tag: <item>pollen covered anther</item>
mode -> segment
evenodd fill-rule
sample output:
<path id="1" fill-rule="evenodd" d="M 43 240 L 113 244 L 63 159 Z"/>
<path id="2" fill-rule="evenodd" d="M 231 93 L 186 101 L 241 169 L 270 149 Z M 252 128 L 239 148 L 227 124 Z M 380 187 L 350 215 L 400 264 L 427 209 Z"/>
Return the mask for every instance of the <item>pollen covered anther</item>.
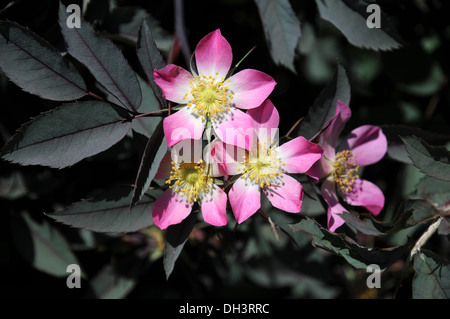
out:
<path id="1" fill-rule="evenodd" d="M 340 189 L 345 193 L 352 192 L 353 188 L 354 181 L 360 177 L 357 174 L 359 167 L 356 160 L 356 154 L 353 154 L 351 150 L 345 150 L 336 154 L 336 158 L 334 160 L 332 164 L 333 170 L 332 174 L 335 182 Z"/>
<path id="2" fill-rule="evenodd" d="M 182 197 L 186 199 L 189 203 L 196 202 L 202 193 L 208 192 L 213 182 L 212 178 L 207 174 L 205 161 L 201 160 L 196 163 L 187 163 L 183 162 L 179 163 L 172 162 L 172 168 L 169 179 L 166 182 L 173 191 Z"/>
<path id="3" fill-rule="evenodd" d="M 227 85 L 230 81 L 223 78 L 219 79 L 212 76 L 199 75 L 190 82 L 191 87 L 190 94 L 192 97 L 189 103 L 187 103 L 188 107 L 191 107 L 194 112 L 204 120 L 209 117 L 212 120 L 222 117 L 224 113 L 228 112 L 230 110 L 231 100 L 233 99 L 233 95 Z M 189 93 L 185 93 L 184 99 L 187 99 Z"/>
<path id="4" fill-rule="evenodd" d="M 269 146 L 265 143 L 258 142 L 256 150 L 246 151 L 243 160 L 240 164 L 243 165 L 242 172 L 244 179 L 247 179 L 251 182 L 257 184 L 262 188 L 270 186 L 276 186 L 279 182 L 279 178 L 282 174 L 282 168 L 284 164 L 278 155 L 277 146 Z"/>

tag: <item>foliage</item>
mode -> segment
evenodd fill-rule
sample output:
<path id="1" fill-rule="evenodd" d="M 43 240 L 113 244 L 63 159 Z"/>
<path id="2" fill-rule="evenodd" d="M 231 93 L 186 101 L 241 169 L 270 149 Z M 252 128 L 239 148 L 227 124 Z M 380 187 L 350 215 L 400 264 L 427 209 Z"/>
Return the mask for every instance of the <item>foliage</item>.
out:
<path id="1" fill-rule="evenodd" d="M 366 23 L 372 14 L 365 9 L 375 1 L 326 0 L 306 1 L 245 0 L 205 2 L 159 1 L 83 1 L 81 28 L 68 28 L 68 1 L 47 0 L 43 1 L 11 1 L 0 8 L 0 97 L 2 101 L 0 183 L 1 224 L 0 261 L 11 281 L 1 287 L 13 298 L 29 297 L 106 298 L 226 297 L 347 298 L 449 298 L 450 170 L 450 98 L 447 81 L 450 35 L 444 19 L 438 18 L 448 6 L 447 1 L 376 1 L 382 7 L 380 28 L 369 28 Z M 304 201 L 300 214 L 283 213 L 264 199 L 259 213 L 240 225 L 229 213 L 227 226 L 214 227 L 203 221 L 198 209 L 182 222 L 163 231 L 153 224 L 152 207 L 165 185 L 154 177 L 168 149 L 161 124 L 172 109 L 153 79 L 153 71 L 173 62 L 188 69 L 192 66 L 190 46 L 218 27 L 232 45 L 234 57 L 243 57 L 256 46 L 239 64 L 270 74 L 278 84 L 270 97 L 280 112 L 280 135 L 285 141 L 300 136 L 316 142 L 334 114 L 338 99 L 351 107 L 353 116 L 345 130 L 365 124 L 381 126 L 388 141 L 388 153 L 382 161 L 364 169 L 363 174 L 379 185 L 387 198 L 383 211 L 376 217 L 355 206 L 342 216 L 346 223 L 334 233 L 326 229 L 327 206 L 315 181 L 303 175 L 296 176 L 304 185 Z M 66 282 L 68 264 L 79 264 L 82 270 L 81 289 L 67 289 Z M 367 267 L 374 264 L 381 266 L 381 288 L 366 287 Z"/>

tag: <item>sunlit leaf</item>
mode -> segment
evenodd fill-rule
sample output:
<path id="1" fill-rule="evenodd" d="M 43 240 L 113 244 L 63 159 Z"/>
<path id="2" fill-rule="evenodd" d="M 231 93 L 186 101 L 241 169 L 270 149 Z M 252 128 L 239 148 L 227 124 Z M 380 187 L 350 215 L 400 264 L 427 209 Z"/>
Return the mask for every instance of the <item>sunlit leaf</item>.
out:
<path id="1" fill-rule="evenodd" d="M 42 165 L 57 168 L 69 167 L 87 157 L 95 155 L 109 148 L 123 138 L 131 127 L 131 121 L 124 121 L 128 116 L 127 112 L 108 103 L 97 101 L 87 101 L 68 104 L 42 114 L 21 127 L 0 152 L 1 157 L 6 160 L 24 165 Z"/>
<path id="2" fill-rule="evenodd" d="M 141 26 L 139 30 L 138 39 L 136 50 L 138 58 L 140 62 L 142 68 L 155 97 L 159 102 L 160 108 L 167 109 L 167 104 L 166 100 L 162 97 L 162 90 L 158 87 L 154 81 L 153 77 L 153 73 L 155 69 L 159 69 L 163 68 L 166 64 L 153 38 L 152 33 L 150 29 L 148 21 L 144 19 Z"/>
<path id="3" fill-rule="evenodd" d="M 162 192 L 158 190 L 150 190 L 144 194 L 140 201 L 130 209 L 130 204 L 133 193 L 133 189 L 124 187 L 111 190 L 96 197 L 78 202 L 62 210 L 47 214 L 50 217 L 60 222 L 75 227 L 100 232 L 105 232 L 120 233 L 133 232 L 153 225 L 152 210 L 153 204 L 155 200 Z"/>
<path id="4" fill-rule="evenodd" d="M 24 90 L 32 94 L 40 96 L 42 98 L 59 101 L 68 101 L 78 99 L 87 94 L 85 83 L 75 67 L 67 60 L 53 47 L 48 42 L 41 38 L 31 31 L 11 22 L 0 22 L 0 68 L 7 76 L 12 81 Z"/>
<path id="5" fill-rule="evenodd" d="M 69 28 L 66 23 L 67 15 L 65 6 L 60 3 L 59 15 L 61 31 L 67 44 L 68 53 L 86 66 L 98 82 L 120 102 L 131 111 L 137 111 L 141 103 L 142 96 L 140 86 L 137 77 L 120 50 L 108 39 L 102 36 L 93 29 L 87 22 L 82 20 L 80 28 Z"/>
<path id="6" fill-rule="evenodd" d="M 167 143 L 164 138 L 163 125 L 163 120 L 160 120 L 160 122 L 151 136 L 148 141 L 144 151 L 144 154 L 141 160 L 136 178 L 134 190 L 130 208 L 133 207 L 141 198 L 145 193 L 156 174 L 160 163 L 167 151 Z"/>
<path id="7" fill-rule="evenodd" d="M 268 44 L 271 55 L 276 64 L 280 64 L 295 72 L 294 60 L 296 47 L 301 35 L 300 23 L 291 7 L 291 6 L 288 0 L 255 0 L 260 16 L 265 34 L 266 40 Z"/>
<path id="8" fill-rule="evenodd" d="M 175 263 L 179 256 L 194 226 L 196 219 L 196 214 L 192 213 L 184 220 L 178 224 L 169 226 L 166 236 L 166 241 L 164 253 L 164 268 L 166 277 L 168 279 L 174 268 Z"/>
<path id="9" fill-rule="evenodd" d="M 331 22 L 334 26 L 340 30 L 350 43 L 356 46 L 376 50 L 389 50 L 399 48 L 402 42 L 389 19 L 383 12 L 379 6 L 380 19 L 379 28 L 376 27 L 370 28 L 367 23 L 368 18 L 372 22 L 371 14 L 377 14 L 378 10 L 367 10 L 369 5 L 377 3 L 370 0 L 316 0 L 320 16 L 325 20 Z"/>

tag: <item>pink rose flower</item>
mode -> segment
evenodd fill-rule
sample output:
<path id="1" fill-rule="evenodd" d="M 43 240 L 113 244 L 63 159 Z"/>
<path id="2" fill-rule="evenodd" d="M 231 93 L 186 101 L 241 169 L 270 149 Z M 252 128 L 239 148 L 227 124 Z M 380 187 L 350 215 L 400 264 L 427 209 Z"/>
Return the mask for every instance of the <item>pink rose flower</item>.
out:
<path id="1" fill-rule="evenodd" d="M 320 179 L 324 179 L 321 186 L 321 194 L 328 205 L 327 216 L 329 230 L 333 232 L 345 222 L 339 215 L 347 211 L 340 203 L 339 196 L 349 205 L 364 207 L 375 216 L 383 209 L 385 200 L 383 193 L 376 185 L 359 177 L 358 172 L 359 168 L 376 163 L 383 158 L 387 150 L 387 140 L 380 127 L 369 125 L 360 126 L 352 131 L 337 145 L 337 141 L 345 125 L 351 116 L 351 109 L 345 104 L 338 100 L 336 108 L 336 113 L 329 126 L 322 134 L 320 138 L 320 144 L 324 151 L 324 156 L 311 169 L 308 173 Z"/>
<path id="2" fill-rule="evenodd" d="M 218 29 L 201 39 L 194 52 L 198 74 L 193 74 L 178 66 L 170 64 L 162 69 L 154 71 L 154 80 L 162 90 L 165 98 L 171 101 L 186 106 L 164 119 L 164 131 L 169 147 L 184 139 L 200 139 L 207 122 L 210 121 L 212 126 L 218 137 L 224 142 L 246 148 L 252 143 L 247 130 L 251 131 L 252 119 L 239 109 L 251 109 L 260 105 L 270 94 L 276 84 L 272 77 L 262 72 L 251 69 L 245 69 L 227 78 L 232 62 L 232 50 L 230 45 Z"/>
<path id="3" fill-rule="evenodd" d="M 163 229 L 171 225 L 181 223 L 191 212 L 195 203 L 199 204 L 205 222 L 215 226 L 221 226 L 226 225 L 227 221 L 226 211 L 227 199 L 227 195 L 219 186 L 214 183 L 213 177 L 218 177 L 219 171 L 216 164 L 212 161 L 205 161 L 195 151 L 188 156 L 184 155 L 179 155 L 179 148 L 174 147 L 171 152 L 168 152 L 161 162 L 159 169 L 154 179 L 166 179 L 166 183 L 169 187 L 155 202 L 152 210 L 152 214 L 155 225 Z M 185 142 L 190 144 L 190 140 Z M 192 161 L 190 158 L 192 154 Z"/>
<path id="4" fill-rule="evenodd" d="M 273 206 L 290 213 L 297 213 L 301 211 L 303 192 L 301 183 L 287 174 L 307 172 L 315 162 L 321 158 L 323 151 L 321 147 L 308 141 L 302 137 L 298 137 L 280 146 L 274 143 L 274 137 L 279 125 L 279 116 L 278 112 L 270 100 L 266 100 L 259 108 L 248 110 L 247 114 L 252 118 L 256 137 L 250 150 L 229 147 L 221 142 L 216 144 L 214 150 L 215 157 L 223 168 L 225 175 L 241 175 L 233 184 L 228 194 L 231 206 L 238 223 L 242 223 L 255 213 L 261 207 L 261 191 L 267 196 Z"/>

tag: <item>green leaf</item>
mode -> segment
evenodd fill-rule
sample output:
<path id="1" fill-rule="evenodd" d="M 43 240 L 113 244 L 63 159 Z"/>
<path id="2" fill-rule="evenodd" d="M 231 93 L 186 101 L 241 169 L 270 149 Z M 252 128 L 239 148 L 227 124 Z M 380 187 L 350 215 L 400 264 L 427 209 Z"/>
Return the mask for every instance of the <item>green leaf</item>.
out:
<path id="1" fill-rule="evenodd" d="M 195 224 L 197 216 L 192 212 L 188 217 L 178 224 L 169 226 L 167 230 L 166 236 L 166 240 L 164 254 L 164 268 L 166 276 L 166 279 L 168 279 L 174 268 L 175 263 L 179 256 Z"/>
<path id="2" fill-rule="evenodd" d="M 402 44 L 401 40 L 387 16 L 380 10 L 380 28 L 369 28 L 367 24 L 368 17 L 372 21 L 370 16 L 376 13 L 367 12 L 367 9 L 370 4 L 375 4 L 375 1 L 369 0 L 316 0 L 321 18 L 330 22 L 338 29 L 340 30 L 350 43 L 358 47 L 366 48 L 376 50 L 389 50 L 399 48 Z"/>
<path id="3" fill-rule="evenodd" d="M 58 52 L 54 47 L 31 31 L 11 22 L 6 22 L 2 21 L 0 24 L 0 68 L 6 75 L 11 80 L 25 91 L 45 99 L 60 101 L 66 101 L 78 99 L 84 96 L 88 93 L 83 79 L 75 67 Z"/>
<path id="4" fill-rule="evenodd" d="M 372 218 L 368 217 L 361 219 L 361 214 L 352 212 L 345 212 L 339 215 L 342 217 L 347 225 L 352 226 L 357 230 L 362 233 L 367 235 L 378 236 L 382 235 L 385 233 L 376 227 L 380 227 L 379 223 L 376 223 Z"/>
<path id="5" fill-rule="evenodd" d="M 407 227 L 419 224 L 424 223 L 434 218 L 438 213 L 433 205 L 429 202 L 425 200 L 418 199 L 416 200 L 408 200 L 404 202 L 401 206 L 400 211 L 402 211 L 401 216 L 404 221 L 405 219 L 405 226 Z"/>
<path id="6" fill-rule="evenodd" d="M 363 247 L 351 241 L 342 234 L 333 233 L 323 228 L 315 221 L 307 217 L 307 218 L 296 224 L 291 225 L 292 231 L 303 231 L 312 236 L 312 241 L 315 246 L 320 247 L 328 251 L 341 256 L 351 265 L 356 268 L 362 269 L 366 269 L 368 265 L 375 264 L 379 265 L 382 268 L 386 268 L 397 260 L 407 251 L 408 247 L 406 246 L 383 248 L 369 248 Z"/>
<path id="7" fill-rule="evenodd" d="M 141 103 L 142 95 L 139 83 L 136 75 L 119 49 L 108 39 L 99 34 L 85 21 L 81 20 L 81 28 L 69 28 L 66 23 L 67 17 L 66 7 L 60 3 L 59 16 L 60 27 L 68 48 L 68 53 L 86 66 L 97 81 L 121 103 L 131 111 L 136 112 Z"/>
<path id="8" fill-rule="evenodd" d="M 19 253 L 35 268 L 48 274 L 59 277 L 68 276 L 67 270 L 67 266 L 71 264 L 79 264 L 69 245 L 61 233 L 46 220 L 39 223 L 31 218 L 28 213 L 23 213 L 20 217 L 12 219 L 12 233 L 14 243 Z"/>
<path id="9" fill-rule="evenodd" d="M 431 203 L 437 210 L 444 211 L 448 211 L 448 207 L 450 204 L 450 182 L 439 180 L 428 176 L 424 176 L 416 185 L 416 190 L 415 195 Z"/>
<path id="10" fill-rule="evenodd" d="M 415 273 L 412 286 L 412 297 L 415 299 L 446 299 L 450 298 L 450 265 L 444 258 L 430 251 L 423 251 L 414 257 L 414 269 Z"/>
<path id="11" fill-rule="evenodd" d="M 149 27 L 149 23 L 145 18 L 139 30 L 138 39 L 136 50 L 139 61 L 154 95 L 159 102 L 160 108 L 165 109 L 167 108 L 167 101 L 163 98 L 162 91 L 156 84 L 154 81 L 153 73 L 155 69 L 160 69 L 166 66 L 166 64 L 154 40 L 151 32 Z"/>
<path id="12" fill-rule="evenodd" d="M 163 127 L 163 120 L 160 120 L 159 124 L 148 141 L 144 151 L 144 154 L 141 160 L 135 182 L 135 186 L 130 206 L 131 207 L 135 206 L 145 193 L 156 174 L 162 159 L 167 152 L 167 142 L 165 141 Z"/>
<path id="13" fill-rule="evenodd" d="M 265 34 L 265 37 L 272 57 L 275 63 L 280 64 L 295 72 L 294 60 L 296 47 L 301 35 L 300 23 L 291 7 L 291 6 L 288 0 L 255 0 L 262 23 Z"/>
<path id="14" fill-rule="evenodd" d="M 300 123 L 297 130 L 297 135 L 302 136 L 309 140 L 314 139 L 332 118 L 335 114 L 337 102 L 339 100 L 349 106 L 350 100 L 350 87 L 346 73 L 343 67 L 339 63 L 332 79 L 332 80 L 320 94 L 314 104 L 305 117 Z"/>
<path id="15" fill-rule="evenodd" d="M 450 152 L 445 147 L 439 146 L 431 146 L 422 139 L 415 136 L 410 136 L 408 137 L 401 137 L 410 158 L 415 166 L 425 174 L 434 178 L 446 181 L 450 181 Z"/>
<path id="16" fill-rule="evenodd" d="M 67 104 L 42 114 L 22 126 L 18 131 L 7 143 L 0 153 L 1 157 L 6 160 L 24 165 L 42 165 L 57 168 L 69 167 L 87 157 L 95 155 L 109 148 L 121 140 L 127 133 L 131 127 L 131 122 L 123 120 L 129 117 L 127 112 L 108 103 L 97 101 L 87 101 L 83 102 Z"/>
<path id="17" fill-rule="evenodd" d="M 139 111 L 143 114 L 159 111 L 160 109 L 160 103 L 156 97 L 153 91 L 145 80 L 138 76 L 139 81 L 141 86 L 142 94 L 142 103 Z M 160 120 L 161 116 L 144 116 L 133 119 L 132 129 L 137 132 L 149 138 L 150 138 L 157 126 Z"/>
<path id="18" fill-rule="evenodd" d="M 62 210 L 47 214 L 51 218 L 70 226 L 100 232 L 124 233 L 137 231 L 153 225 L 152 210 L 153 204 L 155 200 L 162 192 L 159 190 L 150 190 L 142 197 L 141 201 L 130 209 L 130 204 L 133 193 L 132 188 L 118 188 L 92 198 L 78 202 Z"/>

